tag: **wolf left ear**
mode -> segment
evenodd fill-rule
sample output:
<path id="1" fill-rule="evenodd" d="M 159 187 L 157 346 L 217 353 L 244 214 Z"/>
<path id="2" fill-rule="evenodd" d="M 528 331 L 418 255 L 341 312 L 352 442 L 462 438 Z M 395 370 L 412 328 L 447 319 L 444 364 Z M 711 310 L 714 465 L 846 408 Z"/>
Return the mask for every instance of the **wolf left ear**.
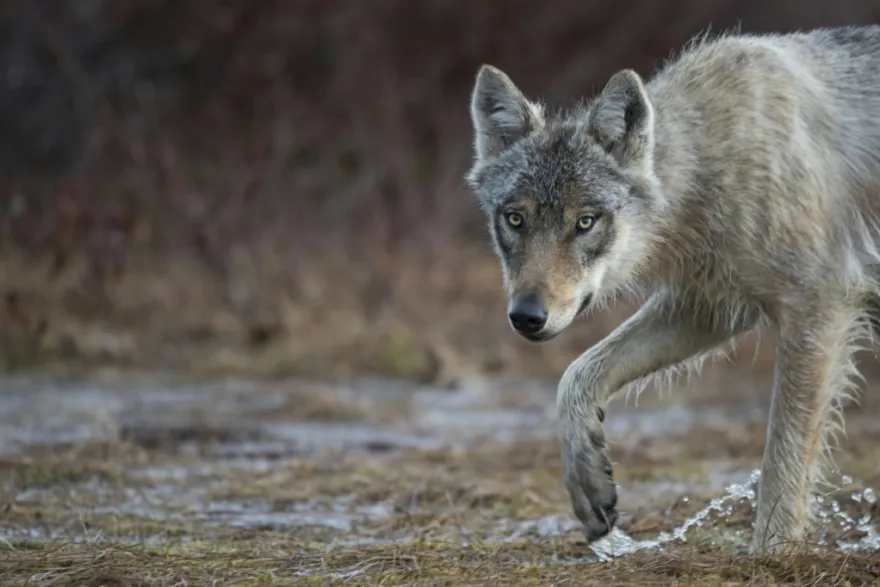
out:
<path id="1" fill-rule="evenodd" d="M 633 70 L 627 69 L 618 72 L 611 77 L 591 108 L 588 120 L 588 131 L 598 143 L 624 167 L 650 172 L 653 165 L 654 137 L 654 111 L 639 74 Z"/>
<path id="2" fill-rule="evenodd" d="M 474 144 L 477 159 L 481 161 L 497 155 L 517 140 L 529 134 L 544 125 L 542 106 L 529 101 L 504 72 L 490 65 L 483 65 L 479 70 L 471 97 L 470 112 L 475 135 Z"/>

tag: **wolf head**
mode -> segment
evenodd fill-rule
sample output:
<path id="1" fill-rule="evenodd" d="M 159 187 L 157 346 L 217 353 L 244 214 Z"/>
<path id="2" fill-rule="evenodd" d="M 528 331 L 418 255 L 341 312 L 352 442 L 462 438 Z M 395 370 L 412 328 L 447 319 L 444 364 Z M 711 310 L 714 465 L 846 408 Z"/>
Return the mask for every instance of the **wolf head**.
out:
<path id="1" fill-rule="evenodd" d="M 552 339 L 589 308 L 632 286 L 652 238 L 651 219 L 662 199 L 654 168 L 654 110 L 638 73 L 628 69 L 615 74 L 591 104 L 548 117 L 541 104 L 528 100 L 503 71 L 485 64 L 479 70 L 471 99 L 470 111 L 475 134 L 475 161 L 466 178 L 488 217 L 495 250 L 501 260 L 509 303 L 508 314 L 513 329 L 534 343 Z"/>

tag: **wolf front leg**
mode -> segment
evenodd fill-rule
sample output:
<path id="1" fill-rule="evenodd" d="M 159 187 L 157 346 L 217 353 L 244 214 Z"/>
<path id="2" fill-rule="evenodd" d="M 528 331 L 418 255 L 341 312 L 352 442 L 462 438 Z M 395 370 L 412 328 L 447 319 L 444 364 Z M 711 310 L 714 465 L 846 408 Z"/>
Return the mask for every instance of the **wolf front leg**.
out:
<path id="1" fill-rule="evenodd" d="M 825 465 L 831 464 L 827 448 L 829 433 L 841 428 L 842 403 L 853 389 L 851 380 L 856 371 L 851 357 L 855 349 L 852 343 L 865 325 L 856 311 L 847 311 L 842 303 L 827 311 L 813 311 L 788 318 L 779 324 L 775 378 L 758 494 L 753 551 L 775 553 L 790 545 L 797 546 L 807 539 L 812 520 L 811 502 L 816 483 L 821 480 Z"/>
<path id="2" fill-rule="evenodd" d="M 758 315 L 750 312 L 735 313 L 737 320 L 721 320 L 732 315 L 709 305 L 684 303 L 671 294 L 663 293 L 654 295 L 632 316 L 607 337 L 584 353 L 567 368 L 559 383 L 557 397 L 558 421 L 565 484 L 571 498 L 574 512 L 581 521 L 588 541 L 597 540 L 610 532 L 617 520 L 617 495 L 610 462 L 604 451 L 605 444 L 602 426 L 605 404 L 624 385 L 665 368 L 702 355 L 754 326 Z"/>

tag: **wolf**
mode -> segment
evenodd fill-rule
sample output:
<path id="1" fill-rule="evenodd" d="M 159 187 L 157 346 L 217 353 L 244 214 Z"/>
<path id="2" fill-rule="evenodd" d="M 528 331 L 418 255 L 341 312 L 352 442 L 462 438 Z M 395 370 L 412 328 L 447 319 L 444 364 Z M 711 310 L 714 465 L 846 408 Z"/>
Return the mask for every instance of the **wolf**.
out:
<path id="1" fill-rule="evenodd" d="M 470 98 L 474 161 L 465 178 L 487 217 L 494 249 L 501 261 L 511 327 L 524 338 L 537 343 L 553 339 L 580 317 L 630 295 L 644 303 L 631 317 L 573 361 L 558 382 L 557 407 L 564 482 L 588 542 L 609 534 L 618 519 L 617 494 L 602 427 L 607 402 L 624 387 L 728 351 L 747 332 L 775 331 L 776 349 L 773 389 L 759 483 L 752 549 L 772 552 L 807 541 L 816 525 L 811 509 L 812 494 L 833 466 L 832 448 L 843 432 L 842 406 L 855 397 L 859 374 L 852 360 L 877 325 L 880 289 L 880 26 L 853 26 L 761 34 L 727 32 L 695 37 L 647 79 L 632 69 L 618 70 L 594 97 L 551 113 L 539 100 L 527 98 L 504 71 L 486 63 L 479 68 Z"/>

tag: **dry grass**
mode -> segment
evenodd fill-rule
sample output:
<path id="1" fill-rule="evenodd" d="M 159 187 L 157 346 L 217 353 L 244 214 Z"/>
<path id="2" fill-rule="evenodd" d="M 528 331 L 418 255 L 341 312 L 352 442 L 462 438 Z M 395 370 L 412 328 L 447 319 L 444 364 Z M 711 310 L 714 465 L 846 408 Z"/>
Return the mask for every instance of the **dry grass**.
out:
<path id="1" fill-rule="evenodd" d="M 281 584 L 428 585 L 756 585 L 853 586 L 880 582 L 880 557 L 866 553 L 844 554 L 832 551 L 764 557 L 748 556 L 741 551 L 755 513 L 747 502 L 689 532 L 687 542 L 606 562 L 596 562 L 570 515 L 570 505 L 562 483 L 558 445 L 552 435 L 503 441 L 489 438 L 459 446 L 422 449 L 366 444 L 362 450 L 308 452 L 283 450 L 223 457 L 214 448 L 268 440 L 243 433 L 233 420 L 225 427 L 208 418 L 206 414 L 191 413 L 187 423 L 163 427 L 161 413 L 154 416 L 156 428 L 121 428 L 113 439 L 35 445 L 0 462 L 0 585 L 242 585 Z M 671 437 L 609 436 L 621 488 L 621 528 L 635 539 L 649 539 L 673 530 L 723 492 L 708 480 L 758 466 L 763 448 L 763 422 L 732 423 L 723 429 L 698 424 Z M 390 428 L 413 418 L 412 408 L 401 405 L 394 413 L 360 402 L 352 406 L 319 384 L 298 387 L 288 401 L 264 412 L 270 422 L 385 422 Z M 851 420 L 849 445 L 838 463 L 867 486 L 880 486 L 876 431 L 859 418 Z M 850 500 L 856 484 L 834 495 L 850 517 L 880 516 L 880 505 Z M 829 526 L 830 544 L 844 536 Z M 847 540 L 859 537 L 848 530 Z"/>
<path id="2" fill-rule="evenodd" d="M 880 559 L 875 555 L 799 555 L 770 558 L 731 555 L 687 546 L 666 553 L 636 555 L 610 563 L 577 562 L 584 550 L 576 545 L 529 541 L 499 546 L 474 543 L 467 546 L 418 543 L 380 547 L 339 548 L 329 552 L 319 548 L 310 548 L 281 535 L 263 536 L 226 542 L 192 543 L 164 548 L 136 546 L 63 546 L 19 545 L 14 557 L 6 557 L 6 571 L 0 573 L 4 585 L 148 585 L 152 586 L 191 585 L 291 585 L 295 584 L 348 585 L 536 585 L 733 587 L 789 585 L 803 587 L 835 587 L 873 585 L 880 579 Z"/>

